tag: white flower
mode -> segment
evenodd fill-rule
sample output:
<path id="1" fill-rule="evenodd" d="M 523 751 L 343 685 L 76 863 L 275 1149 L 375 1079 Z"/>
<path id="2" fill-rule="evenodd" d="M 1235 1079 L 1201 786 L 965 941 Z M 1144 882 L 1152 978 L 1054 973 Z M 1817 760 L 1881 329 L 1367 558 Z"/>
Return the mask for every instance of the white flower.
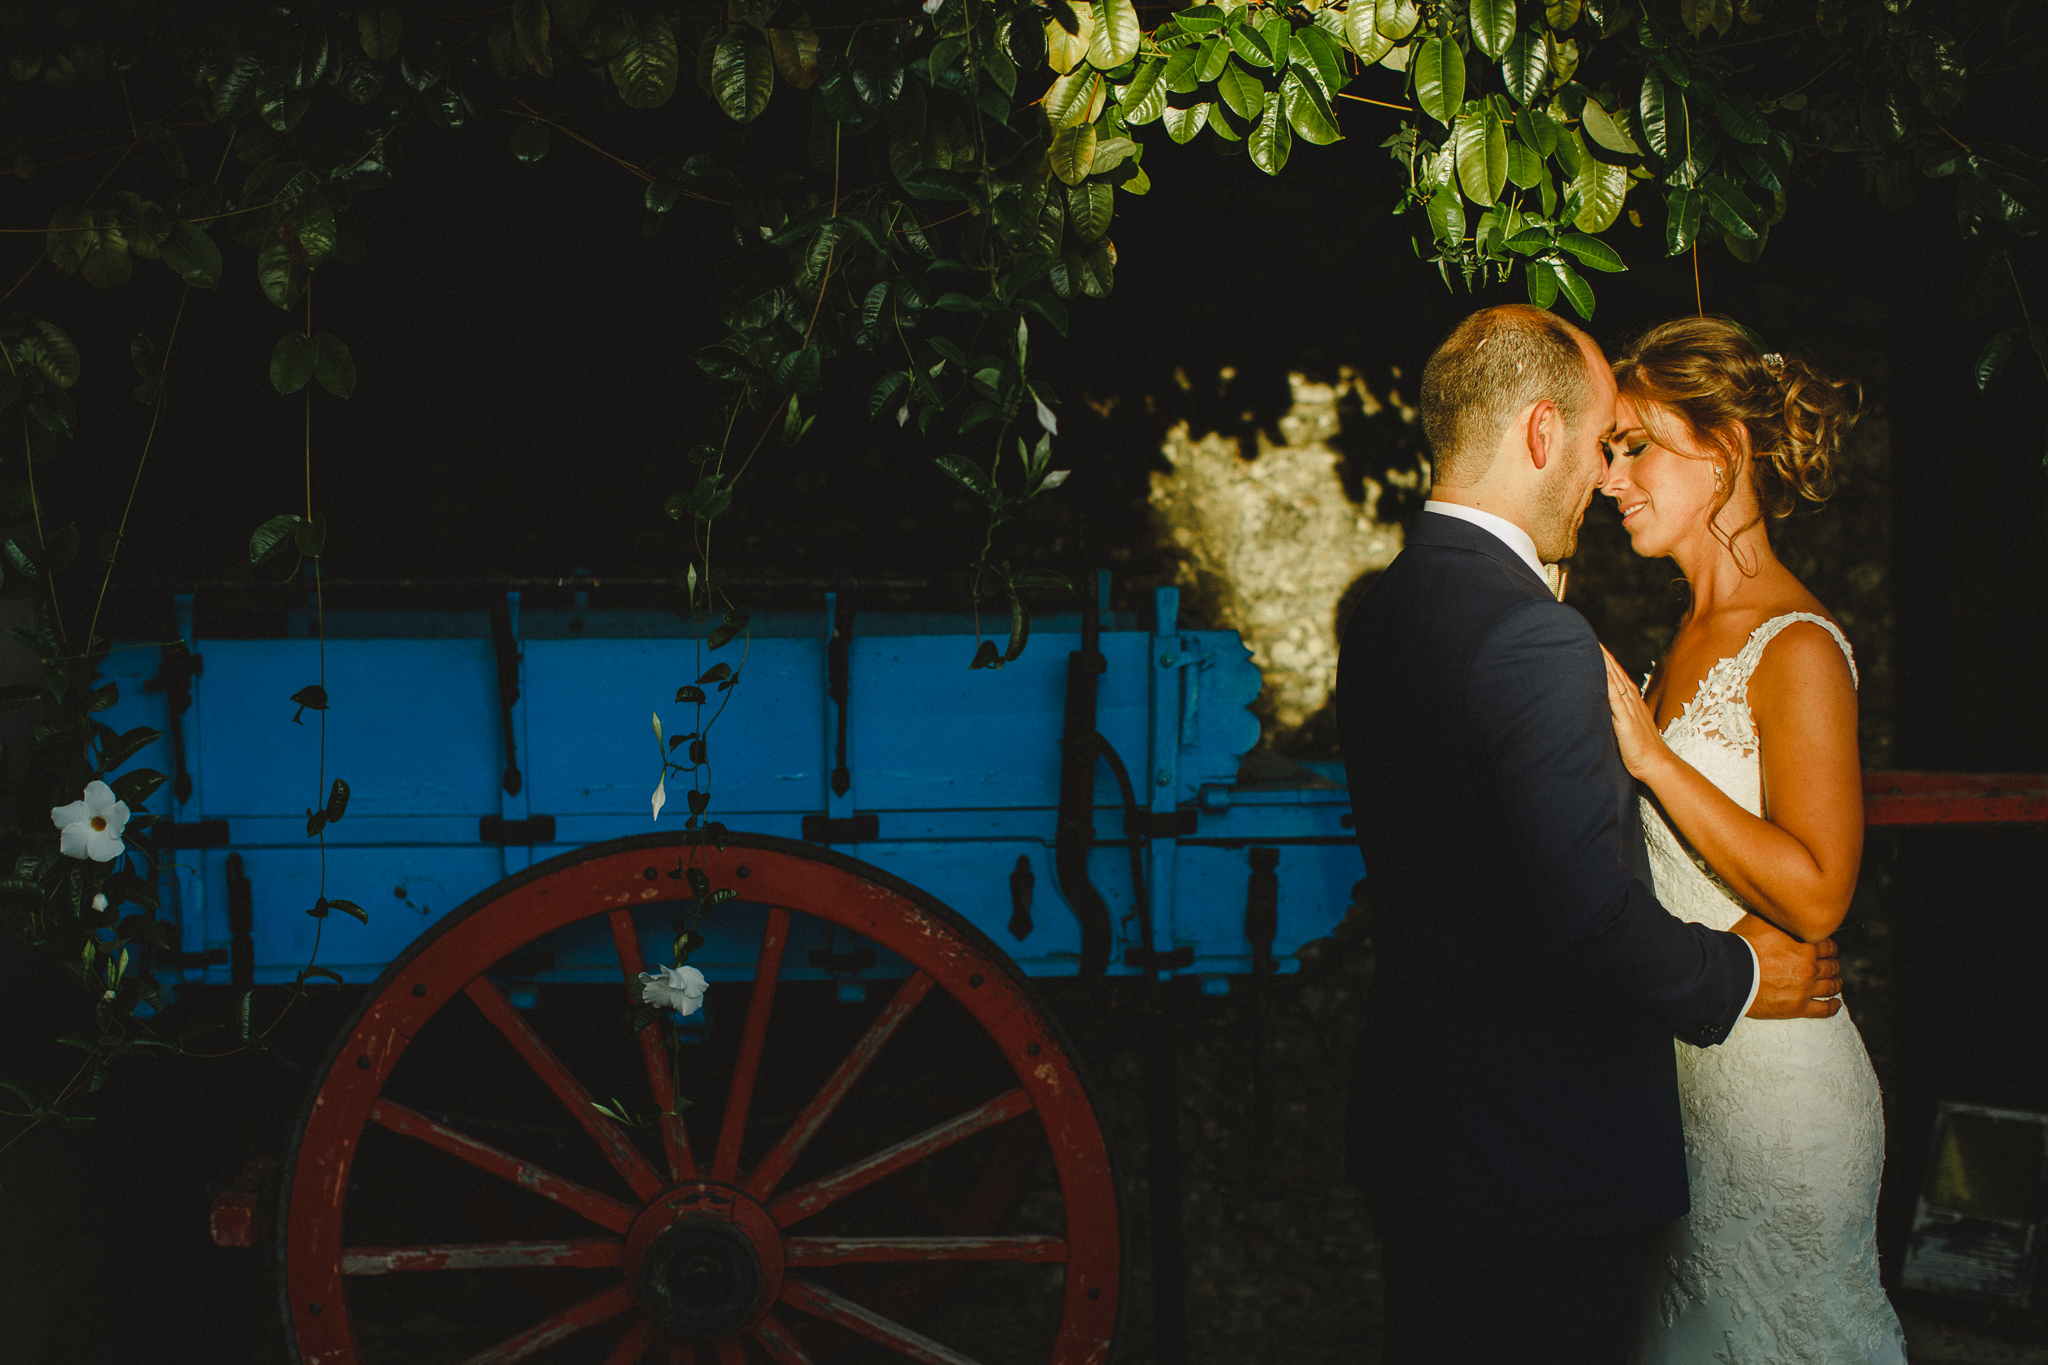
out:
<path id="1" fill-rule="evenodd" d="M 701 1009 L 708 984 L 706 978 L 696 967 L 686 966 L 661 968 L 653 973 L 640 973 L 639 978 L 643 1002 L 676 1011 L 680 1015 L 687 1016 Z"/>
<path id="2" fill-rule="evenodd" d="M 109 907 L 109 902 L 107 897 L 103 893 L 94 895 L 91 904 L 93 909 L 97 912 L 105 912 Z"/>
<path id="3" fill-rule="evenodd" d="M 103 862 L 112 861 L 124 852 L 122 834 L 130 817 L 128 805 L 117 799 L 106 783 L 96 780 L 85 786 L 82 800 L 51 809 L 52 823 L 61 830 L 60 850 L 66 856 Z"/>

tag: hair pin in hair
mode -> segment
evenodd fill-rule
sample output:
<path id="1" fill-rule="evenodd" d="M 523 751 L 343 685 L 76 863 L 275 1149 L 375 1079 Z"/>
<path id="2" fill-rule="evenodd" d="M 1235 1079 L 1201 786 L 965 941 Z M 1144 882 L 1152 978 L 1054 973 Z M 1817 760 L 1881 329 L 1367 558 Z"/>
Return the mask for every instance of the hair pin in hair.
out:
<path id="1" fill-rule="evenodd" d="M 1784 365 L 1784 358 L 1780 353 L 1764 353 L 1761 357 L 1762 364 L 1770 371 L 1775 374 L 1781 371 Z"/>

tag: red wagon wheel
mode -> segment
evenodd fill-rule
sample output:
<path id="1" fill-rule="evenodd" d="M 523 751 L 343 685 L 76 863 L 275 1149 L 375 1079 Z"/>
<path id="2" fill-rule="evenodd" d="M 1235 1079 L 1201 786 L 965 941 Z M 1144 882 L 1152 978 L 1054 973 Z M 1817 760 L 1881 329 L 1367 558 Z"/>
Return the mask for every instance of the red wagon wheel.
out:
<path id="1" fill-rule="evenodd" d="M 300 1359 L 310 1365 L 372 1365 L 354 1311 L 369 1287 L 390 1278 L 448 1284 L 462 1271 L 494 1276 L 526 1314 L 486 1348 L 447 1355 L 473 1365 L 529 1359 L 804 1362 L 828 1354 L 971 1365 L 975 1359 L 889 1315 L 930 1298 L 904 1286 L 906 1268 L 929 1267 L 942 1283 L 972 1272 L 1023 1274 L 1043 1290 L 1046 1317 L 1029 1357 L 1055 1365 L 1099 1365 L 1118 1324 L 1121 1257 L 1117 1193 L 1092 1105 L 1059 1030 L 1007 956 L 936 899 L 876 868 L 814 846 L 768 836 L 730 835 L 722 851 L 659 834 L 592 846 L 537 865 L 476 897 L 432 927 L 381 975 L 326 1061 L 287 1153 L 278 1227 L 285 1318 Z M 633 1070 L 657 1110 L 658 1155 L 605 1114 L 573 1067 L 487 973 L 558 933 L 608 929 L 626 980 L 643 970 L 635 912 L 678 898 L 663 868 L 687 856 L 766 915 L 736 1046 L 716 1082 L 726 1098 L 714 1132 L 686 1117 L 658 1023 L 642 1031 Z M 847 930 L 903 958 L 912 969 L 819 1086 L 807 1077 L 768 1133 L 757 1120 L 778 978 L 795 916 Z M 978 1235 L 905 1235 L 899 1223 L 862 1227 L 876 1193 L 990 1143 L 1015 1180 L 1018 1127 L 1036 1120 L 1057 1186 L 1038 1201 L 1040 1230 Z M 495 1076 L 516 1056 L 537 1082 L 529 1115 L 559 1103 L 581 1132 L 580 1151 L 540 1164 L 495 1130 L 483 1137 L 392 1097 L 388 1083 L 421 1032 L 446 1039 L 463 1027 L 474 1035 L 456 1051 L 472 1072 Z M 916 1069 L 861 1108 L 848 1097 L 879 1084 L 888 1043 L 918 1014 L 934 1019 L 951 1057 L 987 1052 L 998 1092 L 932 1121 Z M 492 1237 L 377 1245 L 359 1243 L 355 1205 L 428 1206 L 441 1188 L 490 1177 L 498 1194 L 468 1205 Z M 395 1191 L 355 1170 L 365 1142 L 436 1154 L 450 1172 L 413 1191 Z M 598 1035 L 631 1054 L 624 1028 Z M 394 1352 L 407 1360 L 434 1358 L 425 1348 Z"/>

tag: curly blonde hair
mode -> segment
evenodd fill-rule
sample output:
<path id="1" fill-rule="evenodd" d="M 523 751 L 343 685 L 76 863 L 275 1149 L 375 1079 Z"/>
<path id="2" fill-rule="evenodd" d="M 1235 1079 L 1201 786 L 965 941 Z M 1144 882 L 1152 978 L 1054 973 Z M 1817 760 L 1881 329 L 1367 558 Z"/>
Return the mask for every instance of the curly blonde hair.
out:
<path id="1" fill-rule="evenodd" d="M 1861 389 L 1851 381 L 1833 381 L 1798 357 L 1761 354 L 1740 325 L 1721 315 L 1674 320 L 1655 327 L 1626 347 L 1612 367 L 1619 391 L 1642 406 L 1645 426 L 1667 449 L 1672 445 L 1658 429 L 1659 420 L 1675 416 L 1695 443 L 1726 455 L 1732 472 L 1746 467 L 1762 514 L 1782 519 L 1803 502 L 1819 508 L 1831 494 L 1842 442 L 1860 415 Z M 1730 478 L 1709 515 L 1711 526 L 1734 493 L 1735 479 Z M 1729 543 L 1755 520 L 1724 538 Z"/>

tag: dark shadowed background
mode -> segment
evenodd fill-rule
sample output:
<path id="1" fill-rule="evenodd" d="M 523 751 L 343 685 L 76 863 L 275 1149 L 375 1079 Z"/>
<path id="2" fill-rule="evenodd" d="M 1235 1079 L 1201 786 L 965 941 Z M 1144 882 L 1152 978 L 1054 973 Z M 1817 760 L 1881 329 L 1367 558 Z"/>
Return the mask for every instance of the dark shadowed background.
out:
<path id="1" fill-rule="evenodd" d="M 362 379 L 353 399 L 314 401 L 314 485 L 330 520 L 329 573 L 343 580 L 675 575 L 683 546 L 661 500 L 688 480 L 681 449 L 703 436 L 713 398 L 690 354 L 714 336 L 728 232 L 711 208 L 643 238 L 639 181 L 563 139 L 540 165 L 476 158 L 423 138 L 396 186 L 364 200 L 369 262 L 321 271 L 316 323 L 352 344 Z M 1889 664 L 1866 731 L 1866 761 L 1901 768 L 1989 772 L 2048 771 L 2048 483 L 2042 378 L 2016 361 L 1986 397 L 1969 377 L 1984 328 L 1953 316 L 1958 252 L 1944 185 L 1899 215 L 1880 215 L 1853 174 L 1800 190 L 1757 266 L 1708 245 L 1697 263 L 1704 304 L 1862 384 L 1888 433 L 1888 488 L 1863 490 L 1850 523 L 1823 514 L 1785 530 L 1786 553 L 1826 598 L 1864 604 L 1858 644 Z M 1162 432 L 1175 421 L 1246 437 L 1287 410 L 1289 371 L 1330 378 L 1343 365 L 1409 394 L 1435 341 L 1475 301 L 1409 257 L 1404 222 L 1388 217 L 1393 177 L 1368 110 L 1335 147 L 1303 147 L 1278 181 L 1210 144 L 1147 143 L 1157 193 L 1121 199 L 1114 298 L 1077 302 L 1072 340 L 1033 335 L 1061 401 L 1060 461 L 1074 477 L 1012 532 L 1005 554 L 1079 574 L 1114 568 L 1119 605 L 1138 610 L 1174 570 L 1149 525 L 1146 495 Z M 342 991 L 299 1006 L 277 1056 L 140 1065 L 114 1079 L 95 1129 L 36 1133 L 0 1161 L 0 1358 L 92 1362 L 120 1352 L 251 1362 L 280 1359 L 274 1304 L 254 1253 L 215 1250 L 204 1239 L 205 1189 L 251 1157 L 279 1152 L 314 1061 L 356 997 Z M 1247 1066 L 1241 1001 L 1191 1001 L 1186 1120 L 1197 1354 L 1204 1360 L 1369 1360 L 1374 1250 L 1338 1165 L 1343 1065 L 1370 965 L 1370 923 L 1356 923 L 1279 990 L 1281 1097 L 1275 1168 L 1253 1198 L 1241 1164 Z M 2031 828 L 1874 833 L 1856 922 L 1843 935 L 1871 1004 L 1857 1004 L 1886 1087 L 1891 1143 L 1882 1226 L 1888 1278 L 1895 1269 L 1940 1098 L 2048 1110 L 2048 835 Z M 170 583 L 252 580 L 243 549 L 254 525 L 302 502 L 302 407 L 270 389 L 264 362 L 286 320 L 263 303 L 251 271 L 232 267 L 218 294 L 194 294 L 178 344 L 230 363 L 172 374 L 171 396 L 113 610 L 119 631 L 143 639 L 167 632 Z M 718 531 L 732 573 L 757 578 L 893 577 L 927 584 L 866 605 L 952 607 L 981 525 L 929 458 L 965 447 L 867 419 L 863 399 L 885 360 L 843 361 L 817 426 L 796 450 L 766 449 Z M 1571 596 L 1630 664 L 1645 665 L 1682 607 L 1670 566 L 1631 560 L 1605 501 L 1596 507 Z M 1063 986 L 1053 996 L 1103 1087 L 1129 1182 L 1144 1168 L 1127 997 Z M 1632 272 L 1604 278 L 1593 333 L 1607 345 L 1695 305 L 1692 262 L 1660 260 L 1660 227 L 1616 236 Z M 117 513 L 148 412 L 138 405 L 88 425 L 51 474 L 59 498 Z M 159 270 L 116 299 L 73 286 L 65 324 L 85 347 L 86 384 L 126 383 L 126 322 L 142 293 L 167 329 L 177 289 Z M 0 1038 L 48 1038 L 77 1003 L 52 968 L 0 952 Z M 299 588 L 202 592 L 200 634 L 273 633 Z M 1412 427 L 1356 416 L 1342 439 L 1349 478 L 1414 466 Z M 328 604 L 481 606 L 486 587 L 337 589 Z M 1926 1303 L 1918 1310 L 2037 1340 L 2039 1321 Z M 1141 1240 L 1131 1360 L 1149 1360 Z M 674 601 L 656 587 L 599 589 L 598 603 Z M 41 243 L 9 237 L 0 267 L 18 273 Z M 63 1060 L 21 1047 L 8 1073 L 34 1074 Z M 182 1009 L 221 1011 L 226 1001 L 196 991 Z M 762 602 L 813 589 L 755 587 Z"/>

